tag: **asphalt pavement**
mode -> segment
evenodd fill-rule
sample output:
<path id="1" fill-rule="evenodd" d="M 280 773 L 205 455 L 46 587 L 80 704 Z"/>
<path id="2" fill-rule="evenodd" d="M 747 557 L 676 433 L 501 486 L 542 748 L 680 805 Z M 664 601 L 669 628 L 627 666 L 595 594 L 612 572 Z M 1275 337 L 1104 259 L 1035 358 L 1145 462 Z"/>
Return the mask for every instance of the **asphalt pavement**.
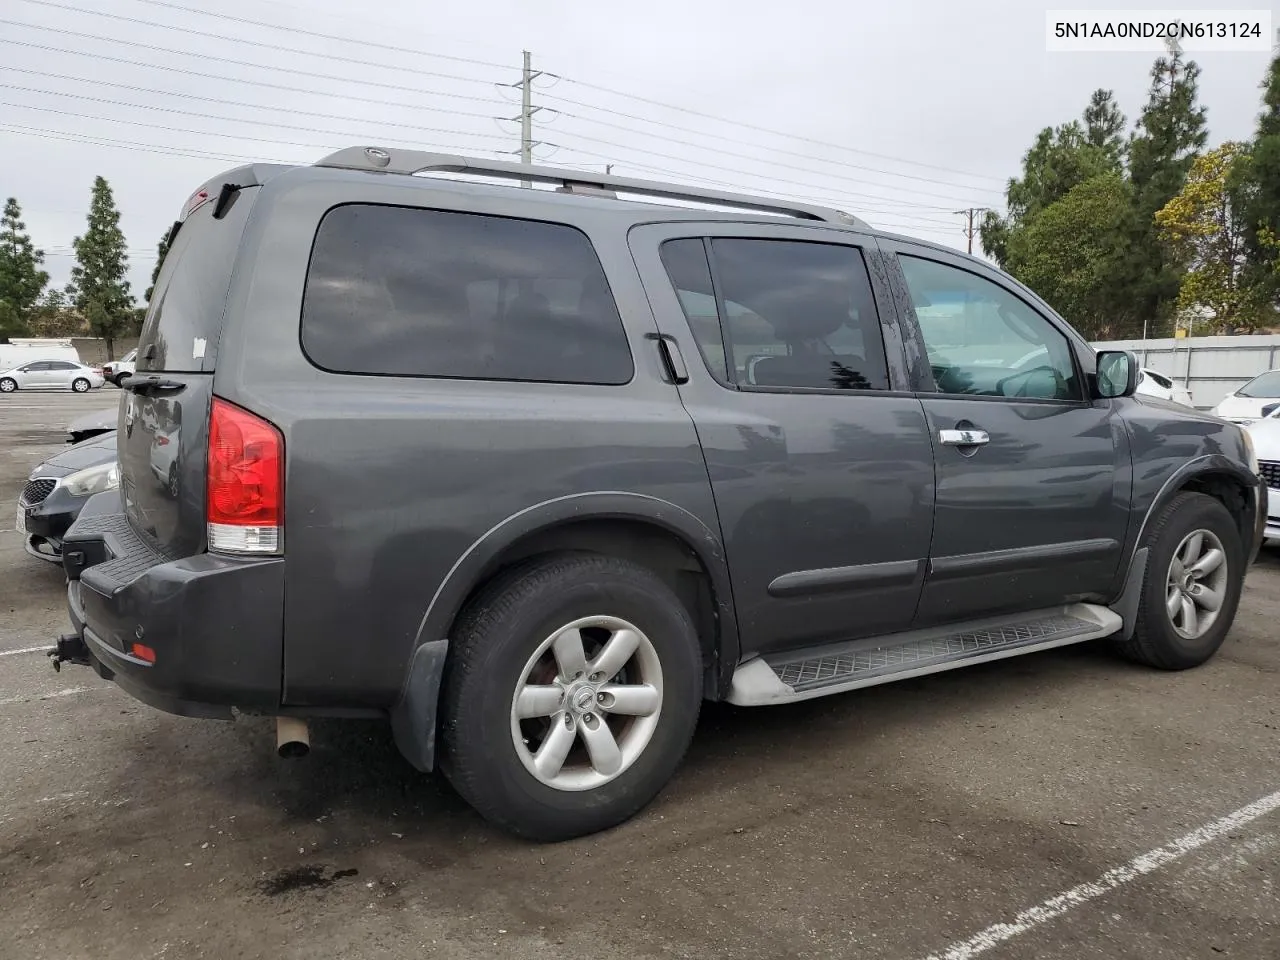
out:
<path id="1" fill-rule="evenodd" d="M 12 525 L 16 496 L 31 466 L 64 446 L 63 428 L 71 418 L 118 402 L 111 388 L 84 396 L 22 393 L 0 401 L 0 660 L 0 957 L 28 960 L 440 958 L 800 958 L 1041 960 L 1280 957 L 1280 695 L 1280 554 L 1267 551 L 1250 572 L 1236 624 L 1219 656 L 1202 669 L 1171 675 L 1126 664 L 1100 646 L 1069 648 L 787 707 L 748 709 L 707 706 L 691 752 L 673 784 L 637 819 L 609 833 L 549 847 L 518 842 L 483 823 L 438 778 L 419 775 L 397 756 L 385 726 L 374 722 L 315 722 L 308 759 L 279 761 L 269 719 L 225 723 L 172 717 L 142 706 L 83 667 L 54 672 L 42 652 L 66 624 L 61 569 L 25 555 Z"/>

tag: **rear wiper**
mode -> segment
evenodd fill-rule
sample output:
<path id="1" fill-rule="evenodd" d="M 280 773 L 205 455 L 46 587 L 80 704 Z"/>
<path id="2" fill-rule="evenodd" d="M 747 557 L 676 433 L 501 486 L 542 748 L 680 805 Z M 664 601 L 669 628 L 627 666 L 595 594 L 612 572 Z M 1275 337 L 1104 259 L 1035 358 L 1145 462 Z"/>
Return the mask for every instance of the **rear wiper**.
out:
<path id="1" fill-rule="evenodd" d="M 185 389 L 185 383 L 157 376 L 150 376 L 142 377 L 136 375 L 125 378 L 121 388 L 140 394 L 155 391 L 175 391 Z"/>

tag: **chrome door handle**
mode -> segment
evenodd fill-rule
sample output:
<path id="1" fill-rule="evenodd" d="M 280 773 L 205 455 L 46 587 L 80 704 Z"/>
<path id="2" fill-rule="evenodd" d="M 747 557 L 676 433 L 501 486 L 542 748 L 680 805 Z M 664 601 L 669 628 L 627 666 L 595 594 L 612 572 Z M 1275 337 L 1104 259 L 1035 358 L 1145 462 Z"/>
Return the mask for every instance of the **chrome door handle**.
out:
<path id="1" fill-rule="evenodd" d="M 944 429 L 939 431 L 939 440 L 943 445 L 962 446 L 972 446 L 988 444 L 990 438 L 986 431 L 974 429 Z"/>

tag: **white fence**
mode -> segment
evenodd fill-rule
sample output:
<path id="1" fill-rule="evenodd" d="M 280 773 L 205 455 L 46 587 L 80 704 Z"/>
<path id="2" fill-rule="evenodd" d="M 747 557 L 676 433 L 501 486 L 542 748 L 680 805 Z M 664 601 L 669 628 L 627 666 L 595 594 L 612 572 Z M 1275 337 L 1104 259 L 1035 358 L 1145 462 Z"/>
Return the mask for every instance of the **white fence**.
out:
<path id="1" fill-rule="evenodd" d="M 1189 391 L 1196 407 L 1206 409 L 1213 407 L 1227 394 L 1262 372 L 1280 367 L 1280 335 L 1190 337 L 1181 339 L 1135 340 L 1094 343 L 1095 349 L 1127 349 L 1136 353 L 1142 365 L 1183 384 Z"/>

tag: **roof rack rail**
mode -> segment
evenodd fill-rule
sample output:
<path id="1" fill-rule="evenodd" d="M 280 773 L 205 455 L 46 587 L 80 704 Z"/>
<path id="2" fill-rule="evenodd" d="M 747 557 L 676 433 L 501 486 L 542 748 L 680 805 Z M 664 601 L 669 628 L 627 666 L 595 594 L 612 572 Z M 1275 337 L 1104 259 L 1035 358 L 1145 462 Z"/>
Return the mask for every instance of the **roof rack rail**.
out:
<path id="1" fill-rule="evenodd" d="M 408 149 L 353 146 L 337 151 L 317 162 L 314 166 L 410 175 L 423 172 L 450 172 L 558 184 L 560 192 L 614 195 L 620 192 L 665 199 L 695 201 L 792 216 L 808 220 L 867 228 L 863 221 L 838 209 L 771 198 L 711 190 L 671 183 L 635 179 L 539 165 L 529 165 Z"/>

